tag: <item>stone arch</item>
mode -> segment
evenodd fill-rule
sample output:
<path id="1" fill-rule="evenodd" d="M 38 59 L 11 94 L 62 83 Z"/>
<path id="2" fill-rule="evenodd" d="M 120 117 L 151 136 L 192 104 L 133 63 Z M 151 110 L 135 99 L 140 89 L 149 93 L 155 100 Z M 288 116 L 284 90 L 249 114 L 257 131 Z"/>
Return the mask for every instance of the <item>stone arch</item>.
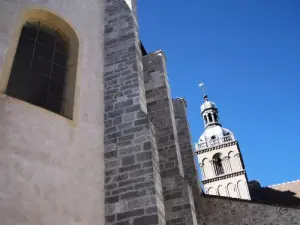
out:
<path id="1" fill-rule="evenodd" d="M 62 108 L 59 113 L 60 114 L 70 119 L 73 119 L 74 103 L 76 101 L 75 97 L 76 83 L 77 72 L 79 51 L 79 38 L 77 34 L 70 24 L 63 19 L 59 16 L 55 14 L 44 9 L 38 8 L 34 9 L 28 10 L 22 14 L 22 15 L 17 26 L 15 27 L 13 37 L 7 53 L 3 69 L 0 75 L 0 91 L 6 93 L 12 72 L 14 62 L 15 62 L 17 54 L 17 49 L 20 42 L 22 33 L 24 26 L 28 23 L 38 23 L 42 26 L 48 29 L 52 29 L 54 31 L 64 39 L 68 43 L 67 54 L 67 62 L 65 70 L 65 75 L 63 92 L 61 98 L 65 100 Z"/>
<path id="2" fill-rule="evenodd" d="M 208 189 L 207 194 L 210 195 L 217 195 L 217 193 L 215 189 L 211 187 L 211 188 Z"/>
<path id="3" fill-rule="evenodd" d="M 212 177 L 213 177 L 213 173 L 211 164 L 208 158 L 206 158 L 202 160 L 202 169 L 201 167 L 202 171 L 203 179 L 208 179 Z"/>
<path id="4" fill-rule="evenodd" d="M 232 198 L 238 198 L 238 196 L 236 188 L 234 184 L 233 183 L 229 183 L 227 186 L 227 188 L 228 196 Z"/>
<path id="5" fill-rule="evenodd" d="M 225 173 L 230 173 L 232 171 L 230 161 L 230 157 L 228 156 L 226 156 L 222 158 L 222 163 L 224 170 Z"/>
<path id="6" fill-rule="evenodd" d="M 236 153 L 232 151 L 228 153 L 230 165 L 231 167 L 231 171 L 234 171 L 232 172 L 238 171 L 240 167 L 239 166 L 238 162 L 237 162 Z"/>
<path id="7" fill-rule="evenodd" d="M 239 180 L 237 184 L 238 192 L 241 199 L 249 199 L 249 192 L 247 187 L 244 181 L 240 180 Z"/>
<path id="8" fill-rule="evenodd" d="M 227 194 L 224 186 L 222 185 L 221 184 L 218 188 L 218 194 L 221 196 L 227 197 Z"/>
<path id="9" fill-rule="evenodd" d="M 237 164 L 237 168 L 239 169 L 243 169 L 242 162 L 240 157 L 240 153 L 236 153 L 234 156 L 236 164 Z"/>

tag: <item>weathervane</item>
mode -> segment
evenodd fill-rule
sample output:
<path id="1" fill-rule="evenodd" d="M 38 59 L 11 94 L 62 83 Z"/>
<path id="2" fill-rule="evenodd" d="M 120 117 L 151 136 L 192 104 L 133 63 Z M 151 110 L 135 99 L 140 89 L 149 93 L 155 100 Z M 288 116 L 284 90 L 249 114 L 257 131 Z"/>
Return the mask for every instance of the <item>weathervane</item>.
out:
<path id="1" fill-rule="evenodd" d="M 203 93 L 203 96 L 206 101 L 207 97 L 205 90 L 204 85 L 204 84 L 202 81 L 199 85 L 199 86 L 201 89 Z"/>

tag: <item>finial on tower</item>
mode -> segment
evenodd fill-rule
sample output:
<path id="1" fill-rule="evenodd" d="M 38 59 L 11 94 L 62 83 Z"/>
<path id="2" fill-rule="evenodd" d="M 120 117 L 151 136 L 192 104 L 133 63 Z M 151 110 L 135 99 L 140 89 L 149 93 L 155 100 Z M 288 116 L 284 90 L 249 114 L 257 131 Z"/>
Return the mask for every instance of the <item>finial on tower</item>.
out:
<path id="1" fill-rule="evenodd" d="M 203 93 L 203 97 L 205 101 L 206 100 L 208 99 L 208 96 L 207 96 L 205 91 L 204 84 L 202 81 L 199 85 L 199 86 L 201 89 Z"/>

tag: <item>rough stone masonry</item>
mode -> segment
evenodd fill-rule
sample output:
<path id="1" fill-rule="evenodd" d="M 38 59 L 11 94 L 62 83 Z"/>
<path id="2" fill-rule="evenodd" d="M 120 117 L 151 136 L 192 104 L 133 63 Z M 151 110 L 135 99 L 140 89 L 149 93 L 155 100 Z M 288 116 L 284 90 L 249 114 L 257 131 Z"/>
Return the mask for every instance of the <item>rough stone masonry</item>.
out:
<path id="1" fill-rule="evenodd" d="M 191 144 L 191 140 L 186 112 L 186 103 L 184 99 L 176 99 L 172 100 L 167 75 L 165 54 L 160 50 L 147 55 L 139 40 L 135 1 L 133 1 L 130 9 L 124 0 L 107 0 L 105 22 L 105 66 L 104 70 L 105 104 L 105 162 L 106 174 L 105 185 L 106 197 L 105 202 L 106 225 L 189 225 L 204 224 L 208 225 L 227 224 L 265 224 L 261 221 L 267 220 L 269 224 L 299 224 L 300 213 L 296 209 L 268 206 L 247 201 L 239 201 L 205 196 L 202 192 L 200 187 Z M 243 212 L 240 216 L 239 209 Z M 265 209 L 268 213 L 263 213 Z"/>
<path id="2" fill-rule="evenodd" d="M 135 16 L 124 0 L 108 0 L 107 3 L 105 19 L 106 20 L 105 31 L 105 68 L 104 72 L 105 102 L 105 151 L 106 183 L 105 187 L 106 193 L 106 224 L 132 224 L 136 225 L 141 224 L 165 224 L 165 217 L 160 174 L 159 170 L 158 155 L 155 136 L 155 131 L 148 118 L 146 104 L 143 77 L 143 70 L 141 61 L 142 55 L 140 48 L 140 42 L 138 36 L 137 25 Z"/>
<path id="3" fill-rule="evenodd" d="M 166 60 L 162 51 L 158 51 L 143 57 L 143 61 L 147 103 L 148 115 L 155 127 L 157 144 L 159 155 L 159 160 L 163 191 L 167 224 L 184 224 L 188 225 L 197 224 L 192 193 L 188 183 L 185 181 L 184 176 L 181 153 L 179 147 L 178 137 L 174 111 L 173 104 L 171 97 L 169 85 L 167 78 L 166 64 Z"/>

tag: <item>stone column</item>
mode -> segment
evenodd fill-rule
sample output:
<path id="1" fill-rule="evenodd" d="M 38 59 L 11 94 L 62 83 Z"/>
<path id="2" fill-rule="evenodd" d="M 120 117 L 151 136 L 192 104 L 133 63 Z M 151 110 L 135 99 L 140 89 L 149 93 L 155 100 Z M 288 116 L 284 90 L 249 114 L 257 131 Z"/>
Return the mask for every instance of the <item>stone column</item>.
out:
<path id="1" fill-rule="evenodd" d="M 106 225 L 124 224 L 133 225 L 165 225 L 164 207 L 162 193 L 161 179 L 159 170 L 158 155 L 154 129 L 148 119 L 145 96 L 143 73 L 141 58 L 140 42 L 138 36 L 138 30 L 135 15 L 124 0 L 107 0 L 106 13 L 105 36 L 105 72 L 104 76 L 105 98 L 105 131 L 106 193 Z"/>
<path id="2" fill-rule="evenodd" d="M 216 176 L 216 172 L 213 160 L 211 160 L 209 161 L 211 166 L 212 172 L 212 176 L 215 177 Z"/>
<path id="3" fill-rule="evenodd" d="M 176 124 L 175 119 L 173 105 L 171 97 L 169 85 L 167 80 L 166 65 L 166 60 L 162 51 L 158 51 L 143 57 L 143 61 L 145 81 L 148 114 L 155 127 L 159 156 L 159 161 L 162 179 L 163 193 L 167 224 L 175 225 L 180 224 L 191 225 L 196 224 L 196 220 L 192 192 L 187 182 L 185 181 L 181 155 L 179 147 Z"/>

